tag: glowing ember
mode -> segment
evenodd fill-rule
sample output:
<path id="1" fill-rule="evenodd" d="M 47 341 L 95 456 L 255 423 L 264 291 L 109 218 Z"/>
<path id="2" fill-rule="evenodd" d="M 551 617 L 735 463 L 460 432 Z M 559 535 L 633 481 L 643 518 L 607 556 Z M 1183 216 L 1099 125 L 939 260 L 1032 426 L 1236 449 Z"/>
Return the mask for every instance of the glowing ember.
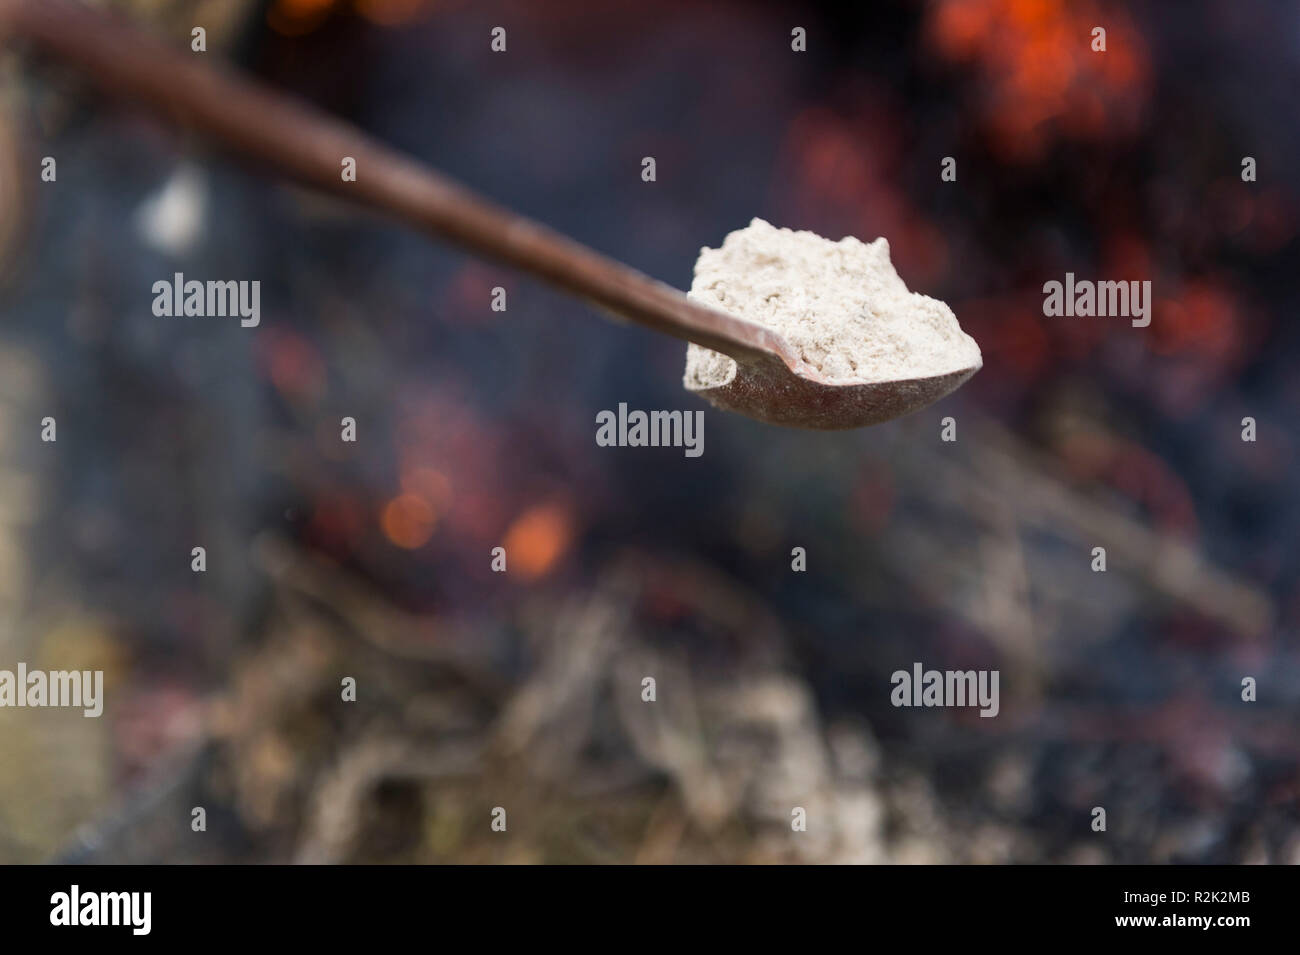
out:
<path id="1" fill-rule="evenodd" d="M 536 578 L 546 573 L 567 550 L 572 540 L 572 523 L 567 509 L 554 504 L 534 506 L 516 519 L 507 533 L 505 543 L 510 571 L 519 573 L 528 578 Z"/>
<path id="2" fill-rule="evenodd" d="M 337 0 L 276 0 L 268 10 L 266 16 L 267 23 L 275 31 L 286 36 L 300 36 L 315 30 L 326 20 L 337 5 Z"/>
<path id="3" fill-rule="evenodd" d="M 1038 158 L 1057 135 L 1079 140 L 1098 140 L 1134 129 L 1147 95 L 1146 47 L 1134 22 L 1120 10 L 1102 11 L 1093 3 L 1058 0 L 945 0 L 931 8 L 926 30 L 933 48 L 947 60 L 974 65 L 980 80 L 980 110 L 994 146 L 1005 158 L 1026 161 Z M 1104 23 L 1108 34 L 1105 52 L 1093 50 L 1090 40 L 1093 27 Z"/>
<path id="4" fill-rule="evenodd" d="M 416 549 L 424 545 L 432 535 L 436 522 L 436 515 L 432 507 L 421 497 L 415 494 L 404 493 L 389 501 L 382 512 L 381 523 L 385 534 L 395 546 L 405 549 Z"/>

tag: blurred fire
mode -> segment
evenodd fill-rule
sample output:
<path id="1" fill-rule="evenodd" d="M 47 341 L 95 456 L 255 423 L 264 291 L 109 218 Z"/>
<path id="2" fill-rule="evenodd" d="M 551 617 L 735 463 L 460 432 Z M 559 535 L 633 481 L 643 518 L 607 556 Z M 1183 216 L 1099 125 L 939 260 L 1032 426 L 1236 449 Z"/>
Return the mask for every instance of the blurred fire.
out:
<path id="1" fill-rule="evenodd" d="M 1101 139 L 1111 133 L 1134 130 L 1146 97 L 1147 75 L 1145 44 L 1133 21 L 1122 9 L 1105 8 L 1085 0 L 942 0 L 933 6 L 925 27 L 931 46 L 946 60 L 974 65 L 982 85 L 978 89 L 979 109 L 995 150 L 1008 159 L 1028 161 L 1038 158 L 1057 134 L 1076 139 Z M 1092 30 L 1097 26 L 1106 29 L 1106 51 L 1092 50 Z"/>
<path id="2" fill-rule="evenodd" d="M 1163 322 L 1152 322 L 1152 350 L 1162 354 L 1189 352 L 1199 353 L 1217 365 L 1231 366 L 1240 351 L 1241 339 L 1237 325 L 1237 309 L 1233 298 L 1227 289 L 1208 278 L 1187 281 L 1180 295 L 1159 301 Z"/>
<path id="3" fill-rule="evenodd" d="M 506 535 L 505 544 L 509 570 L 521 574 L 529 580 L 546 574 L 569 548 L 573 538 L 572 517 L 568 508 L 555 502 L 534 506 L 523 513 L 512 523 Z"/>
<path id="4" fill-rule="evenodd" d="M 349 8 L 365 19 L 382 26 L 397 26 L 417 19 L 435 7 L 434 0 L 337 0 L 275 0 L 267 13 L 267 23 L 275 31 L 287 36 L 300 36 L 318 29 L 334 12 Z"/>
<path id="5" fill-rule="evenodd" d="M 286 36 L 300 36 L 315 30 L 325 22 L 338 4 L 339 0 L 276 0 L 268 10 L 266 17 L 268 25 L 275 31 Z"/>
<path id="6" fill-rule="evenodd" d="M 324 391 L 326 374 L 324 361 L 316 345 L 303 336 L 291 330 L 268 328 L 258 340 L 259 361 L 264 373 L 281 394 L 287 398 L 314 402 L 319 401 Z"/>
<path id="7" fill-rule="evenodd" d="M 437 516 L 432 506 L 420 495 L 405 492 L 387 502 L 381 516 L 381 525 L 386 536 L 395 546 L 405 549 L 416 549 L 424 545 L 432 535 L 436 524 Z"/>
<path id="8" fill-rule="evenodd" d="M 445 522 L 446 529 L 465 546 L 483 544 L 495 537 L 518 501 L 509 478 L 514 472 L 508 462 L 511 453 L 506 432 L 474 411 L 454 388 L 444 383 L 427 391 L 416 392 L 401 402 L 395 436 L 402 490 L 423 497 Z M 452 489 L 456 493 L 455 506 L 451 506 Z"/>
<path id="9" fill-rule="evenodd" d="M 852 120 L 843 118 L 833 110 L 821 107 L 803 110 L 792 121 L 784 134 L 771 204 L 780 209 L 787 221 L 776 224 L 800 228 L 809 224 L 832 238 L 851 234 L 867 242 L 881 235 L 889 239 L 891 258 L 909 284 L 932 285 L 942 280 L 951 263 L 947 241 L 942 231 L 918 212 L 898 186 L 897 168 L 901 160 L 901 144 L 886 131 L 898 127 L 897 117 L 882 104 L 866 100 L 854 104 Z"/>

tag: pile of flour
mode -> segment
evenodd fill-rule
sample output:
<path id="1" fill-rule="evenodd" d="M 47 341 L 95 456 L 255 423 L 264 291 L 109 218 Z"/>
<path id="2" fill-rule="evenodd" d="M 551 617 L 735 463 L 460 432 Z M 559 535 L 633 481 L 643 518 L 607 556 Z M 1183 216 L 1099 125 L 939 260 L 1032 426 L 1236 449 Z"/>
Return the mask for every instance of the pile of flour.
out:
<path id="1" fill-rule="evenodd" d="M 888 242 L 882 237 L 868 244 L 849 236 L 836 243 L 811 232 L 776 228 L 756 217 L 747 228 L 730 233 L 719 249 L 701 249 L 689 297 L 697 302 L 770 328 L 782 335 L 817 376 L 834 383 L 865 382 L 938 375 L 981 364 L 978 344 L 962 331 L 952 310 L 941 301 L 909 291 L 891 265 Z M 734 360 L 692 343 L 688 346 L 685 385 L 694 390 L 727 384 L 736 372 Z"/>

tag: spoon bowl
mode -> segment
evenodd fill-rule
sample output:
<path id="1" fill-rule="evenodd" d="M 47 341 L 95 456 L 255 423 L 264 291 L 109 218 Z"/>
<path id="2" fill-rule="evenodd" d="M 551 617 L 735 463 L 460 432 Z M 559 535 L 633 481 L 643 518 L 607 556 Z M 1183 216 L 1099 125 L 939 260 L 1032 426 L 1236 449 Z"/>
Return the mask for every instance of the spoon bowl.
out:
<path id="1" fill-rule="evenodd" d="M 855 383 L 823 381 L 809 372 L 797 373 L 779 355 L 763 354 L 737 360 L 736 374 L 725 384 L 712 387 L 700 387 L 688 382 L 687 388 L 720 409 L 741 414 L 771 424 L 817 430 L 843 430 L 879 424 L 917 411 L 950 394 L 976 373 L 983 364 L 933 376 Z"/>
<path id="2" fill-rule="evenodd" d="M 615 319 L 632 322 L 727 355 L 737 363 L 735 373 L 724 384 L 706 387 L 687 379 L 684 386 L 718 408 L 776 425 L 817 430 L 844 430 L 874 425 L 918 411 L 954 391 L 983 367 L 978 355 L 974 365 L 932 376 L 860 382 L 827 381 L 800 359 L 785 338 L 770 328 L 699 303 L 678 290 L 619 265 L 615 275 L 605 265 L 586 275 L 586 279 L 617 279 L 598 296 L 590 295 L 591 300 Z"/>

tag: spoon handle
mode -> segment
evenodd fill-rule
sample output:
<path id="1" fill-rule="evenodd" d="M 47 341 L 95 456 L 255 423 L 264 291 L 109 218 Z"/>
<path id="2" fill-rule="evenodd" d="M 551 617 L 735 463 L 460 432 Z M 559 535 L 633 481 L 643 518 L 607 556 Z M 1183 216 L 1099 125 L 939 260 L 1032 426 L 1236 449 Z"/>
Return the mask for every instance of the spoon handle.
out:
<path id="1" fill-rule="evenodd" d="M 377 210 L 481 256 L 510 265 L 591 302 L 615 317 L 743 359 L 760 359 L 783 346 L 779 339 L 762 327 L 690 301 L 683 293 L 531 220 L 488 201 L 432 169 L 373 140 L 354 127 L 222 67 L 203 63 L 204 54 L 184 53 L 123 22 L 67 0 L 0 0 L 0 33 L 23 38 L 92 75 L 104 87 L 131 100 L 146 104 L 175 124 L 191 130 L 269 168 L 274 174 Z M 356 160 L 356 181 L 342 181 L 342 158 Z"/>

